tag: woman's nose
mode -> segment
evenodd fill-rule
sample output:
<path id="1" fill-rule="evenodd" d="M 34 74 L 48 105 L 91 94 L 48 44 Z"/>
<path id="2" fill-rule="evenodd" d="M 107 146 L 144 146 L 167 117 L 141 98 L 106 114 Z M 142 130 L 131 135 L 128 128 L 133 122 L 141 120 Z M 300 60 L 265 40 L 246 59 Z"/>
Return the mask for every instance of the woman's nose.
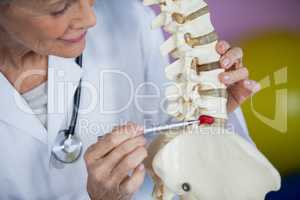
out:
<path id="1" fill-rule="evenodd" d="M 92 27 L 96 25 L 96 18 L 95 13 L 93 8 L 94 0 L 79 0 L 78 4 L 78 8 L 77 12 L 79 12 L 75 14 L 76 16 L 74 20 L 72 28 L 77 29 L 87 29 Z"/>

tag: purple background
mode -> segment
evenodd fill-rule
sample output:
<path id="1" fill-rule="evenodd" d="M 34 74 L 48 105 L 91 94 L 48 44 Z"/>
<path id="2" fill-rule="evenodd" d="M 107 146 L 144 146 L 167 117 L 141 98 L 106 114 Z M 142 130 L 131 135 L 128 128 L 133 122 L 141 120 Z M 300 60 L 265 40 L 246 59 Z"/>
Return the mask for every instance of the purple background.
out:
<path id="1" fill-rule="evenodd" d="M 279 30 L 300 31 L 300 0 L 208 0 L 211 12 L 212 18 L 215 28 L 222 38 L 222 39 L 231 40 L 241 39 L 257 32 Z"/>

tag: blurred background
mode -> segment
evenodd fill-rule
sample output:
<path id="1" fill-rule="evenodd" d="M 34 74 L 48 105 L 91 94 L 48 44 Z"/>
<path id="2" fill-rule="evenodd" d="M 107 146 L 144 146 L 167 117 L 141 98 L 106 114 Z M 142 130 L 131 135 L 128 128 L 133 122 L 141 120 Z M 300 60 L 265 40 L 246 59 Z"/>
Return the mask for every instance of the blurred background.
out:
<path id="1" fill-rule="evenodd" d="M 221 38 L 228 41 L 234 45 L 238 45 L 244 49 L 244 64 L 250 69 L 251 78 L 261 82 L 263 88 L 258 94 L 244 104 L 242 108 L 246 118 L 249 130 L 253 139 L 258 147 L 275 166 L 280 171 L 283 178 L 282 189 L 278 192 L 270 193 L 267 197 L 268 200 L 300 200 L 300 85 L 300 0 L 228 0 L 224 1 L 216 0 L 209 0 L 209 2 L 213 23 Z"/>

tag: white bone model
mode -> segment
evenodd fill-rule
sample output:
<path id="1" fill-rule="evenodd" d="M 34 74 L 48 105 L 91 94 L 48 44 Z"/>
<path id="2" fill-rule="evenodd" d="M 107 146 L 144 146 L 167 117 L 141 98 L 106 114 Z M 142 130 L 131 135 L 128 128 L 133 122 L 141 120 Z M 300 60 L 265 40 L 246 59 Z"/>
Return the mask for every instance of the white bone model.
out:
<path id="1" fill-rule="evenodd" d="M 166 67 L 166 77 L 175 83 L 165 90 L 168 101 L 167 113 L 179 120 L 194 120 L 201 116 L 208 116 L 214 118 L 214 123 L 199 126 L 195 125 L 179 129 L 170 130 L 159 135 L 149 146 L 149 156 L 145 163 L 147 169 L 154 181 L 155 186 L 152 197 L 157 200 L 171 200 L 177 195 L 183 200 L 263 200 L 268 192 L 279 190 L 280 186 L 280 175 L 264 156 L 251 144 L 236 134 L 224 128 L 227 117 L 227 95 L 226 86 L 219 81 L 218 75 L 224 71 L 219 65 L 220 56 L 215 49 L 218 37 L 211 22 L 207 4 L 202 0 L 144 0 L 144 5 L 160 4 L 161 14 L 153 21 L 152 28 L 162 27 L 172 35 L 161 47 L 161 51 L 164 56 L 170 53 L 178 60 Z"/>

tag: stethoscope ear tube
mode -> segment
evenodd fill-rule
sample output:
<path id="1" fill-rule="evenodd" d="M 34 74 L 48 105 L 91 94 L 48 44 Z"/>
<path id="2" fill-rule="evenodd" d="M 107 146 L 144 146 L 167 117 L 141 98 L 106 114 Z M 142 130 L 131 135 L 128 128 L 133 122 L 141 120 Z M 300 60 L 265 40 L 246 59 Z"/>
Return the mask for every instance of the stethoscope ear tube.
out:
<path id="1" fill-rule="evenodd" d="M 67 135 L 74 135 L 75 131 L 76 125 L 78 114 L 79 109 L 80 105 L 81 89 L 81 78 L 78 85 L 78 86 L 74 95 L 73 105 L 73 109 L 72 116 L 69 128 L 68 127 Z M 76 58 L 75 62 L 82 68 L 83 64 L 83 55 L 81 54 L 80 56 Z"/>
<path id="2" fill-rule="evenodd" d="M 78 116 L 78 112 L 80 105 L 81 89 L 81 80 L 80 80 L 74 96 L 73 107 L 72 117 L 71 120 L 70 125 L 68 129 L 67 134 L 74 135 L 76 126 L 76 124 Z"/>
<path id="3" fill-rule="evenodd" d="M 54 147 L 52 149 L 52 153 L 57 160 L 63 163 L 72 163 L 79 159 L 81 155 L 82 151 L 82 143 L 80 138 L 75 133 L 75 131 L 78 115 L 80 105 L 81 91 L 81 87 L 82 81 L 80 80 L 77 88 L 74 95 L 72 116 L 70 124 L 67 130 L 61 130 L 58 134 L 54 144 Z M 83 59 L 81 54 L 80 56 L 76 58 L 76 62 L 82 69 L 82 63 Z"/>

